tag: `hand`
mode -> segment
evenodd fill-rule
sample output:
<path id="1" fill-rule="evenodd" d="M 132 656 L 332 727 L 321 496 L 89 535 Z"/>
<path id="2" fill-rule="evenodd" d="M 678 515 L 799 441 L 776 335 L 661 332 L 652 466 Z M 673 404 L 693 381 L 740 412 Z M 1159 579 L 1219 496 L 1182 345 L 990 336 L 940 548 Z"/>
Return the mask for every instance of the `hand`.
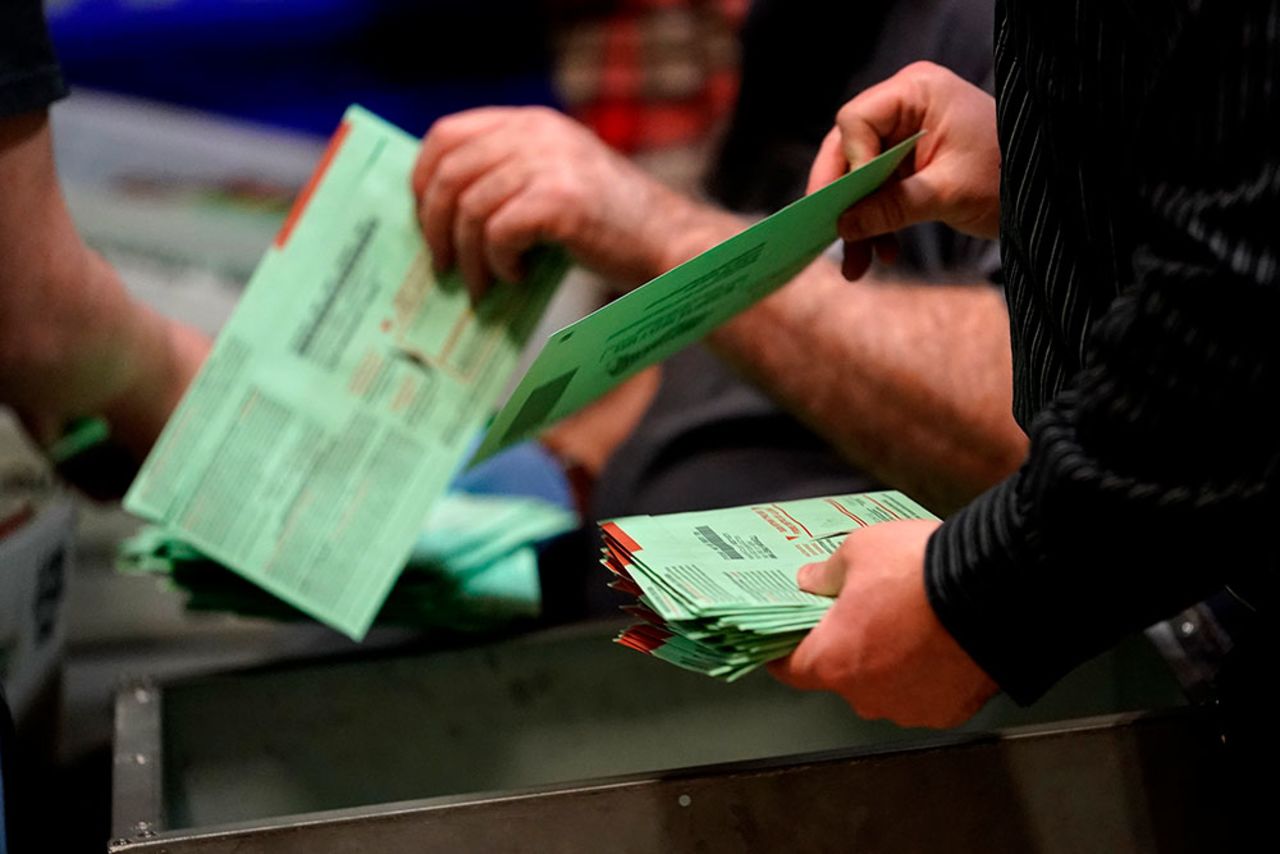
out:
<path id="1" fill-rule="evenodd" d="M 412 179 L 421 224 L 438 273 L 457 264 L 474 299 L 482 295 L 494 277 L 510 281 L 523 279 L 522 255 L 540 241 L 564 245 L 577 261 L 622 287 L 639 285 L 739 229 L 735 219 L 699 205 L 658 183 L 594 136 L 586 127 L 550 109 L 538 108 L 479 108 L 440 119 L 425 137 Z"/>
<path id="2" fill-rule="evenodd" d="M 920 62 L 908 66 L 888 80 L 861 93 L 840 109 L 835 126 L 824 140 L 810 173 L 809 192 L 821 187 L 919 131 L 925 130 L 901 176 L 848 210 L 839 220 L 839 232 L 845 243 L 844 277 L 853 280 L 862 277 L 870 265 L 873 248 L 887 245 L 875 239 L 920 222 L 940 221 L 963 233 L 987 239 L 998 238 L 1000 158 L 993 97 L 949 71 L 932 63 Z"/>
<path id="3" fill-rule="evenodd" d="M 802 690 L 828 690 L 839 694 L 865 719 L 885 718 L 904 726 L 950 727 L 960 724 L 976 713 L 999 688 L 969 657 L 938 621 L 926 597 L 923 566 L 926 542 L 939 523 L 928 521 L 904 521 L 879 524 L 850 534 L 839 550 L 824 564 L 813 564 L 800 569 L 799 586 L 812 593 L 838 596 L 833 607 L 789 657 L 770 663 L 770 672 L 782 682 Z"/>

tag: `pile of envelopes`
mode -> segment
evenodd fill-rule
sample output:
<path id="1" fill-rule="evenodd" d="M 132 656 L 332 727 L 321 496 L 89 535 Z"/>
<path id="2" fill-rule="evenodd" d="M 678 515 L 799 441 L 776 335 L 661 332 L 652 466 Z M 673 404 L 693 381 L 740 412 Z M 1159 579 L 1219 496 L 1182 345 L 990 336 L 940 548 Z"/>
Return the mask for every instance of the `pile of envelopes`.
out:
<path id="1" fill-rule="evenodd" d="M 617 519 L 600 525 L 604 541 L 602 563 L 614 574 L 613 587 L 637 597 L 637 603 L 623 608 L 641 621 L 620 633 L 616 642 L 686 669 L 733 681 L 768 661 L 787 655 L 822 618 L 834 600 L 799 590 L 795 574 L 805 564 L 823 561 L 836 550 L 850 532 L 885 521 L 936 518 L 932 513 L 897 491 L 886 491 L 754 505 L 719 510 Z"/>
<path id="2" fill-rule="evenodd" d="M 435 504 L 399 578 L 378 615 L 375 624 L 460 631 L 486 630 L 539 615 L 541 606 L 537 546 L 578 526 L 576 515 L 547 502 L 532 498 L 448 493 Z M 156 526 L 147 526 L 122 544 L 117 563 L 121 572 L 156 575 L 187 595 L 186 607 L 192 611 L 228 612 L 246 616 L 287 620 L 308 618 L 305 614 L 199 552 L 177 535 Z"/>

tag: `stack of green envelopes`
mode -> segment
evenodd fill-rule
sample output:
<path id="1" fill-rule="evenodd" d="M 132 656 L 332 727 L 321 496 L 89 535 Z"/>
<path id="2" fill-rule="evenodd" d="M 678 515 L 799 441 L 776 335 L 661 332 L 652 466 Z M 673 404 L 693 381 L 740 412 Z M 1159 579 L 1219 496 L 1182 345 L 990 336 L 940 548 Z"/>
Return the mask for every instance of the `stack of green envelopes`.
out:
<path id="1" fill-rule="evenodd" d="M 616 642 L 684 668 L 731 681 L 792 650 L 829 609 L 833 600 L 799 590 L 795 577 L 800 566 L 827 559 L 851 531 L 884 521 L 936 518 L 931 512 L 895 490 L 657 516 L 635 516 L 601 524 L 604 546 L 602 563 L 616 575 L 612 587 L 637 596 L 638 604 L 623 609 L 643 621 L 621 632 Z"/>
<path id="2" fill-rule="evenodd" d="M 376 624 L 462 631 L 488 630 L 512 621 L 537 617 L 542 607 L 536 545 L 578 527 L 577 515 L 550 503 L 532 498 L 448 493 L 435 504 L 401 574 L 376 619 Z M 186 594 L 188 610 L 227 612 L 270 619 L 307 619 L 305 614 L 206 556 L 173 533 L 151 525 L 122 544 L 117 565 L 122 572 L 155 574 Z"/>

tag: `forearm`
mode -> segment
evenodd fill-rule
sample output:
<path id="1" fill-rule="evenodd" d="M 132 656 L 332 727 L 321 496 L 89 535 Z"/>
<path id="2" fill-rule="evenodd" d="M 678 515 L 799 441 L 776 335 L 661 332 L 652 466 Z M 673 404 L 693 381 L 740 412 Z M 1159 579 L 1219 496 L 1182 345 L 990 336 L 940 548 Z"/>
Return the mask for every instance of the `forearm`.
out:
<path id="1" fill-rule="evenodd" d="M 948 513 L 1012 471 L 1025 455 L 1026 439 L 1012 418 L 1008 322 L 1001 296 L 991 287 L 888 282 L 845 283 L 833 265 L 823 258 L 780 291 L 717 331 L 710 342 L 724 357 L 834 445 L 845 457 L 886 483 L 912 495 L 941 513 Z"/>
<path id="2" fill-rule="evenodd" d="M 954 510 L 1013 471 L 1026 454 L 1027 439 L 1011 415 L 1011 363 L 1007 312 L 1001 294 L 987 285 L 943 285 L 914 282 L 845 282 L 834 264 L 823 257 L 787 285 L 713 333 L 708 342 L 728 362 L 833 445 L 848 461 L 943 513 Z M 673 266 L 745 228 L 747 221 L 685 199 L 671 210 L 665 266 Z"/>
<path id="3" fill-rule="evenodd" d="M 140 458 L 145 454 L 203 358 L 207 345 L 198 333 L 176 326 L 128 297 L 111 266 L 84 247 L 64 246 L 65 254 L 82 252 L 78 262 L 61 265 L 47 274 L 7 279 L 0 287 L 13 287 L 37 297 L 63 291 L 73 299 L 32 298 L 25 307 L 5 306 L 12 316 L 3 323 L 4 344 L 0 348 L 0 398 L 16 409 L 37 444 L 47 445 L 57 438 L 68 421 L 81 416 L 99 415 L 108 419 L 114 437 Z"/>
<path id="4" fill-rule="evenodd" d="M 197 333 L 163 318 L 130 296 L 113 268 L 84 244 L 74 227 L 59 188 L 53 162 L 46 116 L 36 113 L 0 122 L 0 185 L 7 189 L 0 201 L 0 393 L 0 400 L 14 407 L 38 442 L 46 444 L 56 438 L 67 420 L 84 415 L 103 415 L 111 422 L 114 435 L 141 459 L 204 357 L 208 343 Z"/>
<path id="5" fill-rule="evenodd" d="M 130 299 L 120 310 L 123 334 L 115 344 L 109 344 L 105 359 L 119 359 L 124 364 L 126 381 L 112 397 L 104 401 L 99 413 L 109 421 L 114 439 L 128 449 L 138 461 L 144 459 L 208 354 L 212 343 L 198 330 L 165 317 L 136 300 Z M 112 288 L 126 294 L 113 267 L 94 254 L 94 261 L 101 275 L 115 281 Z"/>

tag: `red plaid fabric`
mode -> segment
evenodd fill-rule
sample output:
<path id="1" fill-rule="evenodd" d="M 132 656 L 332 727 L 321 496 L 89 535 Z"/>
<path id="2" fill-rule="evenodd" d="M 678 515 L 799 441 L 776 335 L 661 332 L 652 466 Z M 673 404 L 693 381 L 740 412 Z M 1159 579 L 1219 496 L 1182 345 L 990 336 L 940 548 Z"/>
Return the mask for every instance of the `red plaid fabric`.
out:
<path id="1" fill-rule="evenodd" d="M 594 129 L 606 143 L 627 154 L 696 142 L 707 135 L 732 105 L 738 86 L 737 31 L 746 12 L 747 0 L 620 0 L 610 14 L 578 19 L 564 26 L 560 36 L 558 81 L 568 112 Z"/>

